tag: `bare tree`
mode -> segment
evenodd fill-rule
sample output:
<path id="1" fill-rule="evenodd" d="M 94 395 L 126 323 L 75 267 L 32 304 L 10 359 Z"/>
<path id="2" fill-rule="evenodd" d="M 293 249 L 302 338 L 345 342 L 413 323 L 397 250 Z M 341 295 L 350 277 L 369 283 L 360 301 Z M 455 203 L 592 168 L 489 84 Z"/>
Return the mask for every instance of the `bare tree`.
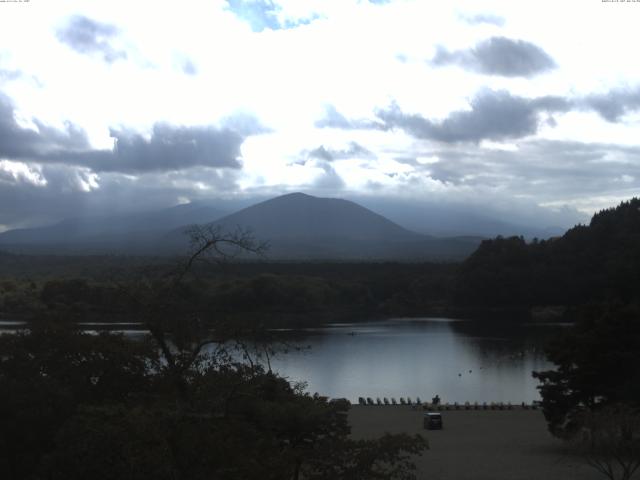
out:
<path id="1" fill-rule="evenodd" d="M 582 430 L 576 433 L 571 440 L 571 444 L 575 452 L 582 456 L 588 465 L 594 468 L 609 480 L 630 480 L 640 466 L 640 411 L 627 405 L 618 404 L 585 413 Z"/>
<path id="2" fill-rule="evenodd" d="M 186 258 L 166 276 L 151 278 L 144 282 L 140 282 L 132 289 L 124 286 L 120 286 L 131 298 L 137 309 L 139 317 L 149 331 L 160 352 L 163 366 L 172 379 L 183 401 L 187 400 L 187 376 L 190 370 L 203 359 L 203 353 L 214 344 L 214 350 L 209 352 L 208 358 L 220 361 L 229 361 L 229 355 L 225 345 L 231 338 L 236 340 L 235 348 L 246 358 L 248 332 L 242 327 L 208 318 L 199 304 L 197 288 L 189 285 L 188 278 L 193 273 L 197 263 L 211 262 L 219 266 L 243 254 L 262 256 L 268 247 L 266 243 L 257 241 L 250 230 L 239 228 L 233 231 L 225 231 L 220 226 L 210 225 L 195 225 L 184 231 L 189 237 L 191 248 Z"/>
<path id="3" fill-rule="evenodd" d="M 175 282 L 180 282 L 190 272 L 197 261 L 213 261 L 219 264 L 226 262 L 243 254 L 251 254 L 262 256 L 268 248 L 268 243 L 257 241 L 251 230 L 238 227 L 233 232 L 225 232 L 221 225 L 209 224 L 203 225 L 194 225 L 188 228 L 186 232 L 190 239 L 191 253 L 175 278 Z"/>

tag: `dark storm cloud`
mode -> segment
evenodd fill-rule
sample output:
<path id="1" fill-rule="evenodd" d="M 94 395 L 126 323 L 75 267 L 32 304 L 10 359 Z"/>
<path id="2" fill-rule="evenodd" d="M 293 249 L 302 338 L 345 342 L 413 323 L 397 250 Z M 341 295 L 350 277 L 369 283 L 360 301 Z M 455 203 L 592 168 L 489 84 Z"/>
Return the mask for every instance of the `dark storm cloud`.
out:
<path id="1" fill-rule="evenodd" d="M 117 171 L 121 172 L 134 171 L 177 170 L 198 165 L 216 167 L 240 168 L 239 157 L 243 138 L 238 134 L 230 130 L 219 130 L 209 127 L 177 127 L 165 124 L 155 124 L 149 140 L 137 133 L 112 130 L 111 135 L 115 140 L 114 150 L 107 156 L 98 155 L 91 158 L 96 161 L 90 163 L 91 168 L 97 171 Z"/>
<path id="2" fill-rule="evenodd" d="M 184 171 L 162 172 L 149 172 L 133 177 L 115 172 L 101 173 L 97 180 L 98 186 L 88 191 L 82 188 L 82 183 L 88 181 L 91 175 L 89 170 L 67 165 L 54 165 L 50 164 L 40 167 L 40 176 L 47 181 L 46 185 L 36 185 L 23 179 L 4 174 L 0 167 L 0 225 L 15 227 L 52 223 L 64 218 L 88 215 L 106 215 L 124 213 L 130 213 L 135 210 L 147 210 L 175 205 L 178 197 L 182 196 L 197 201 L 237 189 L 237 172 L 232 170 L 222 170 L 205 167 L 196 167 Z M 200 184 L 205 184 L 207 189 L 199 188 Z"/>
<path id="3" fill-rule="evenodd" d="M 584 97 L 584 103 L 587 108 L 594 110 L 607 121 L 612 122 L 618 122 L 625 115 L 631 112 L 640 110 L 640 86 L 633 89 L 615 89 L 603 94 L 595 94 Z"/>
<path id="4" fill-rule="evenodd" d="M 504 37 L 493 37 L 479 43 L 473 48 L 466 50 L 449 51 L 441 46 L 430 63 L 435 66 L 443 66 L 454 64 L 479 73 L 491 75 L 498 75 L 508 77 L 530 77 L 554 69 L 556 65 L 552 58 L 538 46 L 522 40 L 515 40 Z"/>
<path id="5" fill-rule="evenodd" d="M 365 119 L 348 119 L 342 114 L 332 105 L 325 105 L 325 110 L 323 118 L 315 122 L 315 126 L 319 128 L 332 128 L 348 130 L 359 129 L 379 129 L 384 128 L 384 125 Z"/>
<path id="6" fill-rule="evenodd" d="M 15 120 L 13 106 L 7 97 L 0 93 L 0 158 L 50 163 L 69 164 L 88 167 L 96 171 L 112 171 L 129 172 L 177 170 L 198 165 L 220 168 L 240 168 L 240 148 L 245 136 L 229 128 L 219 129 L 205 126 L 183 127 L 156 123 L 149 139 L 136 132 L 124 130 L 111 130 L 115 145 L 113 150 L 96 150 L 91 148 L 84 131 L 69 123 L 63 131 L 47 126 L 35 120 L 37 131 L 20 126 Z M 246 129 L 258 127 L 249 123 L 245 117 Z"/>
<path id="7" fill-rule="evenodd" d="M 244 138 L 231 130 L 219 130 L 212 127 L 181 127 L 161 123 L 154 125 L 150 139 L 137 132 L 125 130 L 111 130 L 111 135 L 114 140 L 114 148 L 110 150 L 93 150 L 57 151 L 37 156 L 31 156 L 32 160 L 43 162 L 67 164 L 89 167 L 96 172 L 116 172 L 131 173 L 172 171 L 186 169 L 197 166 L 240 169 L 241 165 L 239 160 L 240 148 Z"/>
<path id="8" fill-rule="evenodd" d="M 22 127 L 15 121 L 13 104 L 10 99 L 0 92 L 0 158 L 15 159 L 25 159 L 31 157 L 44 155 L 48 152 L 52 152 L 88 148 L 88 140 L 83 130 L 71 124 L 67 124 L 65 130 L 61 131 L 47 126 L 36 120 L 34 122 L 38 131 Z"/>
<path id="9" fill-rule="evenodd" d="M 352 158 L 375 158 L 375 155 L 370 151 L 356 142 L 350 142 L 346 149 L 327 149 L 322 145 L 315 149 L 308 152 L 308 157 L 324 160 L 330 162 L 336 160 Z"/>
<path id="10" fill-rule="evenodd" d="M 540 203 L 550 200 L 557 200 L 559 193 L 566 199 L 589 196 L 600 197 L 629 189 L 631 196 L 640 186 L 640 147 L 600 143 L 589 143 L 535 139 L 519 142 L 517 150 L 503 150 L 492 148 L 480 148 L 463 144 L 450 146 L 440 149 L 418 149 L 416 156 L 436 157 L 439 161 L 423 165 L 415 161 L 410 163 L 419 171 L 428 172 L 429 177 L 452 185 L 469 187 L 473 189 L 496 188 L 511 195 L 530 196 Z"/>
<path id="11" fill-rule="evenodd" d="M 390 128 L 400 128 L 417 138 L 434 140 L 447 143 L 464 142 L 479 142 L 483 140 L 502 140 L 519 138 L 535 134 L 538 130 L 541 120 L 540 113 L 567 112 L 571 107 L 571 103 L 565 99 L 551 96 L 529 99 L 512 95 L 505 91 L 482 90 L 471 103 L 471 110 L 453 112 L 443 121 L 432 121 L 419 115 L 403 113 L 397 105 L 377 112 L 380 119 Z"/>
<path id="12" fill-rule="evenodd" d="M 116 49 L 112 46 L 111 41 L 118 33 L 118 29 L 113 25 L 102 23 L 80 15 L 75 15 L 70 18 L 66 26 L 57 30 L 57 37 L 59 41 L 66 44 L 79 53 L 87 55 L 100 55 L 106 62 L 111 63 L 119 59 L 126 59 L 127 55 L 125 51 Z"/>
<path id="13" fill-rule="evenodd" d="M 215 167 L 240 168 L 239 157 L 242 138 L 234 132 L 206 127 L 177 127 L 166 124 L 155 124 L 149 139 L 137 132 L 126 130 L 111 130 L 111 135 L 114 140 L 114 148 L 110 150 L 95 150 L 95 149 L 56 151 L 41 155 L 33 155 L 30 159 L 39 162 L 65 164 L 87 167 L 96 172 L 115 172 L 132 173 L 168 171 L 185 169 L 200 165 Z"/>
<path id="14" fill-rule="evenodd" d="M 481 14 L 469 15 L 461 15 L 461 19 L 467 23 L 472 25 L 481 24 L 490 24 L 498 26 L 504 26 L 505 22 L 504 18 L 493 14 L 483 13 L 485 14 Z"/>
<path id="15" fill-rule="evenodd" d="M 239 18 L 247 22 L 251 27 L 254 32 L 261 32 L 267 29 L 272 30 L 276 30 L 293 28 L 300 25 L 305 25 L 310 23 L 318 17 L 315 16 L 293 20 L 287 19 L 282 21 L 279 14 L 283 11 L 277 3 L 272 0 L 227 0 L 228 8 L 233 13 Z"/>

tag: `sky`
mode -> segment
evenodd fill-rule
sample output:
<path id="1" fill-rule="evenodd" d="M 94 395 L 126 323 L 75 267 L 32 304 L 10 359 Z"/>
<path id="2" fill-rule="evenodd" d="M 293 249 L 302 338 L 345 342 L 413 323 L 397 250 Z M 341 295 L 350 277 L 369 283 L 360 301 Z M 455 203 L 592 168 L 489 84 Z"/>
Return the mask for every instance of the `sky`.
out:
<path id="1" fill-rule="evenodd" d="M 98 212 L 119 212 L 165 207 L 188 202 L 262 198 L 297 191 L 323 196 L 444 208 L 448 205 L 485 211 L 496 217 L 568 225 L 640 193 L 640 65 L 637 54 L 640 2 L 483 0 L 436 2 L 421 0 L 289 0 L 77 1 L 0 1 L 0 231 Z"/>

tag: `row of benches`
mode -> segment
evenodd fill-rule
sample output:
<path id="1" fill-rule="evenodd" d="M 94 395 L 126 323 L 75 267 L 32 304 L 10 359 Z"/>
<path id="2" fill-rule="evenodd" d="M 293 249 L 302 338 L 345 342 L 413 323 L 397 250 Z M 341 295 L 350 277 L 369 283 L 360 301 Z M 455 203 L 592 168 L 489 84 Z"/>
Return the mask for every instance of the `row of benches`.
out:
<path id="1" fill-rule="evenodd" d="M 385 396 L 382 401 L 378 396 L 375 401 L 370 397 L 359 397 L 358 402 L 361 405 L 415 405 L 421 405 L 422 403 L 419 397 L 416 398 L 415 403 L 412 401 L 410 397 L 405 398 L 401 396 L 398 403 L 395 398 L 391 398 L 391 402 Z"/>
<path id="2" fill-rule="evenodd" d="M 480 403 L 476 402 L 472 403 L 468 402 L 461 404 L 455 402 L 451 404 L 447 403 L 422 403 L 418 396 L 414 402 L 410 397 L 400 397 L 399 402 L 394 398 L 389 399 L 385 397 L 381 400 L 378 396 L 375 401 L 370 397 L 359 397 L 358 400 L 359 405 L 367 406 L 382 405 L 405 405 L 421 407 L 426 410 L 436 410 L 440 411 L 445 410 L 511 410 L 517 407 L 527 410 L 530 409 L 535 410 L 539 408 L 540 403 L 535 401 L 530 404 L 525 402 L 518 404 L 499 402 L 484 402 Z"/>
<path id="3" fill-rule="evenodd" d="M 472 403 L 466 402 L 462 404 L 455 402 L 452 404 L 447 403 L 445 404 L 429 404 L 427 403 L 423 404 L 423 408 L 429 410 L 439 410 L 437 411 L 446 410 L 511 410 L 515 408 L 519 408 L 527 410 L 537 410 L 540 406 L 539 402 L 533 402 L 530 404 L 523 402 L 520 404 L 513 404 L 509 402 L 506 403 L 502 402 L 493 402 L 489 403 L 485 402 L 481 403 L 476 402 Z"/>

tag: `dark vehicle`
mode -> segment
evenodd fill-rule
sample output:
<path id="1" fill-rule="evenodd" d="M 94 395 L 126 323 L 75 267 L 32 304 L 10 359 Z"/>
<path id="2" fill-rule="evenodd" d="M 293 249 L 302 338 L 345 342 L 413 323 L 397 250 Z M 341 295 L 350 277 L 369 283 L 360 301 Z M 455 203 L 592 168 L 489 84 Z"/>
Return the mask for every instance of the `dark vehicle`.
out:
<path id="1" fill-rule="evenodd" d="M 436 412 L 428 412 L 424 413 L 423 422 L 424 428 L 430 430 L 443 429 L 443 423 L 441 414 Z"/>

